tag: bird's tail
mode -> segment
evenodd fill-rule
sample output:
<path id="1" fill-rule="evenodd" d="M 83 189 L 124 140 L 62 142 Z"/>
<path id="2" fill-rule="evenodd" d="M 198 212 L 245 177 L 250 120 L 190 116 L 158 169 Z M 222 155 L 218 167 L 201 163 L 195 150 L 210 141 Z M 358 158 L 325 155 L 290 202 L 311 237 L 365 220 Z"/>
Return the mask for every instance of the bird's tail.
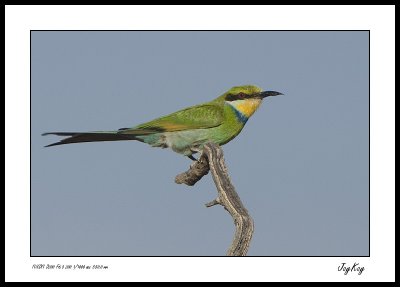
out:
<path id="1" fill-rule="evenodd" d="M 54 132 L 42 133 L 43 136 L 47 135 L 68 136 L 68 137 L 52 144 L 45 146 L 47 147 L 66 144 L 77 143 L 87 142 L 108 141 L 133 140 L 141 140 L 132 135 L 122 134 L 117 131 L 110 131 L 108 132 Z"/>

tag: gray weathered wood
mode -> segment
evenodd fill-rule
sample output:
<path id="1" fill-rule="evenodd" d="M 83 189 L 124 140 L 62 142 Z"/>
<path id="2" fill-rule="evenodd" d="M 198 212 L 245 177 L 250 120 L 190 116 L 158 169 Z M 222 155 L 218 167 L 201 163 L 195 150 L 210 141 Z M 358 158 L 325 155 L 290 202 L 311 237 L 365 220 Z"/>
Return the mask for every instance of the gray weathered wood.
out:
<path id="1" fill-rule="evenodd" d="M 227 253 L 228 256 L 246 256 L 254 230 L 254 224 L 252 219 L 240 199 L 229 177 L 222 150 L 219 146 L 213 143 L 207 143 L 204 147 L 203 152 L 198 161 L 191 165 L 189 170 L 176 176 L 175 182 L 179 184 L 183 183 L 192 186 L 211 170 L 212 176 L 218 192 L 218 197 L 206 205 L 206 207 L 210 207 L 219 204 L 223 206 L 229 213 L 232 217 L 235 223 L 236 229 L 233 241 Z"/>

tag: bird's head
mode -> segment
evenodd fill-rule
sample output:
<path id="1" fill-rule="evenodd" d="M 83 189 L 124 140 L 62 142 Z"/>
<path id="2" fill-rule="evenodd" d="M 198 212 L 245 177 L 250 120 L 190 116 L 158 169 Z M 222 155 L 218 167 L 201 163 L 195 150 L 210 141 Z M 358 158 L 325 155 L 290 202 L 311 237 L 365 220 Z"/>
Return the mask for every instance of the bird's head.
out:
<path id="1" fill-rule="evenodd" d="M 274 91 L 262 91 L 262 89 L 256 86 L 252 85 L 246 85 L 244 86 L 237 86 L 232 88 L 223 95 L 222 97 L 226 103 L 234 107 L 235 109 L 248 118 L 256 111 L 265 97 L 273 96 L 282 95 L 282 93 Z"/>

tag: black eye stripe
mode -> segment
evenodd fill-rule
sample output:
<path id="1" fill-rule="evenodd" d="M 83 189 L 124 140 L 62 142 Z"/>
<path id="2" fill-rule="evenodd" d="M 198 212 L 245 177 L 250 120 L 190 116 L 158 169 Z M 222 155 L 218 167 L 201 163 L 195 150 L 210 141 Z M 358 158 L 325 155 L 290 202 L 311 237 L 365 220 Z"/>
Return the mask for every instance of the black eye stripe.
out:
<path id="1" fill-rule="evenodd" d="M 246 98 L 246 94 L 245 94 L 241 92 L 237 94 L 228 94 L 225 99 L 228 101 L 242 100 Z"/>

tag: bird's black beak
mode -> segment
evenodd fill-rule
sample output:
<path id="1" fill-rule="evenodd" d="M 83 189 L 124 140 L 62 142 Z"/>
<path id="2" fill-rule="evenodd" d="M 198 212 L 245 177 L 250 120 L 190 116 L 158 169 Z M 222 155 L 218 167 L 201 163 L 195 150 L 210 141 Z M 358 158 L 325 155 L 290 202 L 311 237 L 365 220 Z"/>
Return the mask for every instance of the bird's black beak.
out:
<path id="1" fill-rule="evenodd" d="M 264 91 L 260 93 L 259 92 L 258 97 L 263 98 L 271 96 L 283 95 L 282 93 L 275 91 Z"/>

